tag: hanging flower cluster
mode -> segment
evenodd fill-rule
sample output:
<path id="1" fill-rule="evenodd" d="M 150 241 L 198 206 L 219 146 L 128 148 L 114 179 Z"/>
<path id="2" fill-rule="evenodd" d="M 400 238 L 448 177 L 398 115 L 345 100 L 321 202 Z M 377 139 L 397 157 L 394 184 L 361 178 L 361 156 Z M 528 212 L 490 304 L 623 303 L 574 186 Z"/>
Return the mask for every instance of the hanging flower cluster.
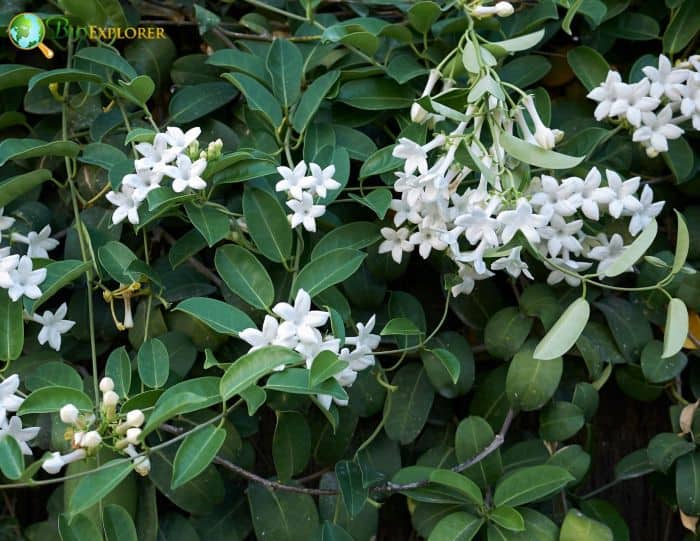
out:
<path id="1" fill-rule="evenodd" d="M 559 179 L 546 175 L 533 178 L 524 189 L 506 162 L 513 159 L 499 142 L 502 137 L 512 137 L 517 125 L 522 140 L 547 150 L 554 147 L 563 134 L 546 126 L 540 117 L 531 96 L 524 96 L 518 106 L 509 110 L 505 102 L 490 96 L 477 103 L 470 103 L 456 128 L 449 133 L 435 133 L 430 141 L 423 145 L 406 138 L 400 138 L 392 153 L 404 162 L 403 171 L 397 173 L 394 188 L 402 197 L 391 202 L 395 228 L 385 227 L 381 230 L 384 240 L 379 247 L 379 253 L 390 253 L 395 262 L 400 263 L 404 252 L 417 250 L 424 259 L 434 250 L 444 252 L 456 263 L 460 282 L 452 287 L 452 294 L 470 293 L 476 281 L 493 276 L 493 271 L 504 270 L 514 277 L 524 275 L 532 279 L 527 263 L 521 259 L 522 248 L 532 247 L 535 253 L 552 271 L 547 281 L 552 284 L 565 280 L 573 286 L 580 282 L 577 273 L 587 269 L 597 261 L 599 274 L 605 270 L 624 247 L 623 239 L 618 233 L 609 238 L 604 234 L 590 235 L 584 231 L 584 219 L 599 221 L 606 215 L 614 219 L 629 218 L 628 229 L 631 236 L 636 236 L 662 210 L 663 202 L 654 203 L 652 189 L 646 184 L 639 195 L 640 177 L 623 179 L 613 171 L 605 171 L 605 180 L 597 168 L 591 169 L 585 178 L 571 177 Z M 485 125 L 489 127 L 491 144 L 488 150 L 482 142 L 480 133 Z M 473 163 L 467 165 L 456 158 L 458 150 L 466 151 Z M 525 113 L 534 128 L 532 132 Z"/>
<path id="2" fill-rule="evenodd" d="M 660 55 L 657 67 L 649 66 L 642 68 L 645 77 L 635 83 L 624 83 L 618 71 L 609 71 L 605 81 L 598 87 L 594 89 L 586 96 L 599 103 L 594 112 L 595 120 L 611 119 L 621 123 L 631 131 L 633 141 L 638 142 L 644 147 L 649 157 L 655 157 L 660 153 L 668 151 L 668 141 L 681 137 L 685 130 L 680 126 L 690 120 L 693 129 L 700 130 L 700 55 L 695 55 L 674 67 L 668 57 Z"/>
<path id="3" fill-rule="evenodd" d="M 276 191 L 286 192 L 288 199 L 287 206 L 294 212 L 288 216 L 292 228 L 302 225 L 307 231 L 316 232 L 315 220 L 324 214 L 326 209 L 325 205 L 315 203 L 326 197 L 329 191 L 339 188 L 342 184 L 333 178 L 335 171 L 335 166 L 331 165 L 323 169 L 317 163 L 311 163 L 307 166 L 306 162 L 302 161 L 295 165 L 293 169 L 283 166 L 276 168 L 283 180 L 278 181 L 275 187 Z"/>
<path id="4" fill-rule="evenodd" d="M 328 333 L 322 334 L 321 329 L 328 321 L 330 314 L 325 311 L 311 310 L 311 298 L 305 290 L 299 288 L 293 305 L 282 301 L 275 305 L 272 310 L 280 319 L 266 314 L 261 331 L 251 327 L 240 332 L 239 337 L 252 346 L 249 352 L 270 345 L 277 345 L 287 347 L 298 352 L 304 357 L 306 368 L 311 369 L 315 358 L 321 351 L 330 351 L 337 355 L 340 360 L 348 363 L 347 367 L 334 376 L 337 382 L 344 387 L 350 387 L 357 378 L 357 373 L 376 363 L 373 352 L 379 345 L 380 337 L 372 333 L 375 323 L 375 315 L 371 317 L 366 324 L 357 323 L 358 336 L 345 338 L 344 345 L 341 340 Z M 328 409 L 332 401 L 341 406 L 347 405 L 347 400 L 341 400 L 326 394 L 316 396 L 322 406 Z M 276 368 L 277 372 L 284 370 L 285 365 Z"/>
<path id="5" fill-rule="evenodd" d="M 205 150 L 200 151 L 198 138 L 202 131 L 198 126 L 184 132 L 178 127 L 168 127 L 165 132 L 156 134 L 152 143 L 142 142 L 135 145 L 135 149 L 142 157 L 134 161 L 135 173 L 124 175 L 119 191 L 109 191 L 106 196 L 107 200 L 117 207 L 112 216 L 112 223 L 117 224 L 126 219 L 135 226 L 140 220 L 138 210 L 150 192 L 160 187 L 164 178 L 170 178 L 173 192 L 180 193 L 188 189 L 199 190 L 206 188 L 207 183 L 201 176 L 206 168 L 208 162 L 219 157 L 224 143 L 220 140 L 212 141 Z"/>
<path id="6" fill-rule="evenodd" d="M 8 417 L 8 412 L 13 413 L 18 411 L 24 400 L 24 399 L 16 394 L 19 388 L 20 380 L 18 374 L 13 374 L 0 382 L 0 438 L 9 436 L 15 439 L 18 444 L 22 454 L 30 456 L 33 454 L 27 442 L 35 438 L 40 431 L 40 427 L 31 427 L 23 428 L 21 419 L 19 415 L 15 415 Z"/>
<path id="7" fill-rule="evenodd" d="M 54 452 L 42 463 L 42 467 L 47 473 L 56 474 L 66 465 L 95 454 L 104 443 L 108 441 L 111 448 L 123 452 L 134 459 L 134 470 L 144 477 L 150 472 L 150 461 L 148 457 L 140 454 L 137 449 L 145 417 L 142 411 L 137 409 L 123 413 L 117 413 L 117 408 L 120 398 L 114 390 L 114 382 L 110 377 L 103 377 L 99 384 L 102 395 L 99 417 L 91 412 L 82 414 L 74 404 L 66 404 L 59 411 L 61 421 L 69 426 L 65 433 L 65 438 L 71 442 L 72 451 L 64 455 L 59 452 Z"/>

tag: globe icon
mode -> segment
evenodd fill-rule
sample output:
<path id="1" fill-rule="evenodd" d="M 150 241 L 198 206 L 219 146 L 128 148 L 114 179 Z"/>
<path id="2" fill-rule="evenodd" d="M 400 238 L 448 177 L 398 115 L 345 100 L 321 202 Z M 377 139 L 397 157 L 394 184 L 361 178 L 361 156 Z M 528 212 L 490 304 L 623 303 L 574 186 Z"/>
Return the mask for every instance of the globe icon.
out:
<path id="1" fill-rule="evenodd" d="M 21 49 L 32 49 L 38 47 L 45 37 L 45 27 L 43 21 L 36 14 L 30 13 L 21 13 L 13 18 L 8 27 L 8 34 L 14 45 Z"/>

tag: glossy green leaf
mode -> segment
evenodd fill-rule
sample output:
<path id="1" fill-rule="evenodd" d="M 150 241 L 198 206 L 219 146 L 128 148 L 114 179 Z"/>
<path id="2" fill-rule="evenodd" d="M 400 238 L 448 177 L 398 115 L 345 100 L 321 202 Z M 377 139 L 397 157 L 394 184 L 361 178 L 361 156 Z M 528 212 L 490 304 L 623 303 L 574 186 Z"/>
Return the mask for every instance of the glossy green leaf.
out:
<path id="1" fill-rule="evenodd" d="M 84 275 L 87 270 L 91 268 L 90 262 L 67 259 L 50 263 L 45 267 L 47 271 L 45 280 L 41 284 L 42 296 L 35 300 L 24 298 L 25 306 L 29 312 L 35 312 L 41 305 L 52 297 L 61 289 Z"/>
<path id="2" fill-rule="evenodd" d="M 437 469 L 431 473 L 429 478 L 431 482 L 451 488 L 463 495 L 469 502 L 479 506 L 483 505 L 483 497 L 481 491 L 477 485 L 467 477 L 463 475 L 450 470 L 442 469 Z"/>
<path id="3" fill-rule="evenodd" d="M 683 370 L 686 366 L 688 361 L 686 355 L 680 351 L 667 357 L 663 357 L 664 351 L 664 344 L 656 340 L 652 340 L 642 349 L 640 364 L 645 378 L 652 383 L 661 383 L 669 381 L 680 375 Z"/>
<path id="4" fill-rule="evenodd" d="M 221 379 L 220 386 L 220 394 L 226 400 L 239 393 L 255 383 L 264 376 L 274 371 L 275 367 L 296 364 L 302 359 L 297 353 L 287 348 L 279 346 L 269 346 L 248 353 L 238 358 L 226 371 Z"/>
<path id="5" fill-rule="evenodd" d="M 676 355 L 681 350 L 688 335 L 689 323 L 689 318 L 688 311 L 683 301 L 677 298 L 672 298 L 669 302 L 667 310 L 663 347 L 662 360 Z"/>
<path id="6" fill-rule="evenodd" d="M 69 403 L 75 405 L 79 410 L 86 411 L 92 411 L 93 407 L 92 401 L 86 394 L 79 390 L 67 387 L 56 386 L 41 388 L 33 392 L 24 400 L 17 413 L 19 415 L 24 415 L 32 413 L 56 413 L 60 408 Z"/>
<path id="7" fill-rule="evenodd" d="M 362 510 L 368 496 L 368 489 L 363 483 L 363 474 L 362 469 L 357 463 L 347 460 L 339 461 L 335 466 L 335 472 L 345 507 L 351 518 L 356 517 Z"/>
<path id="8" fill-rule="evenodd" d="M 225 429 L 209 425 L 189 434 L 178 449 L 173 465 L 171 488 L 175 489 L 199 475 L 213 460 L 223 445 L 227 434 Z"/>
<path id="9" fill-rule="evenodd" d="M 532 341 L 527 343 L 514 357 L 509 366 L 506 381 L 506 393 L 512 407 L 528 411 L 539 409 L 553 396 L 559 384 L 563 371 L 563 362 L 561 356 L 545 360 L 535 358 Z"/>
<path id="10" fill-rule="evenodd" d="M 278 478 L 285 483 L 295 475 L 303 471 L 307 464 L 311 455 L 311 433 L 308 423 L 303 415 L 294 411 L 277 412 L 277 421 L 272 442 L 272 454 Z"/>
<path id="11" fill-rule="evenodd" d="M 80 478 L 68 504 L 68 511 L 72 519 L 80 512 L 90 508 L 101 500 L 116 488 L 131 472 L 133 468 L 133 462 L 121 458 L 115 459 L 103 465 L 99 469 Z"/>
<path id="12" fill-rule="evenodd" d="M 0 68 L 0 90 L 22 86 L 26 86 L 31 78 L 42 71 L 41 69 L 31 66 L 16 64 L 3 64 Z"/>
<path id="13" fill-rule="evenodd" d="M 400 368 L 392 380 L 392 385 L 399 388 L 392 394 L 392 403 L 399 405 L 388 409 L 385 426 L 385 431 L 390 438 L 405 445 L 413 441 L 421 431 L 427 420 L 434 397 L 434 391 L 422 366 L 416 363 L 410 363 Z"/>
<path id="14" fill-rule="evenodd" d="M 103 79 L 99 76 L 90 72 L 77 69 L 64 68 L 60 68 L 38 73 L 31 78 L 28 83 L 28 88 L 30 91 L 37 86 L 43 86 L 55 83 L 84 82 L 102 83 Z"/>
<path id="15" fill-rule="evenodd" d="M 676 434 L 663 432 L 654 436 L 650 441 L 647 448 L 647 453 L 650 464 L 658 471 L 665 472 L 669 469 L 678 458 L 695 450 L 695 444 L 687 440 L 682 436 Z"/>
<path id="16" fill-rule="evenodd" d="M 292 232 L 284 210 L 277 199 L 269 193 L 259 189 L 245 189 L 243 197 L 243 211 L 250 234 L 255 244 L 265 257 L 275 262 L 281 262 L 291 257 L 292 243 Z"/>
<path id="17" fill-rule="evenodd" d="M 551 150 L 547 150 L 506 133 L 502 133 L 500 137 L 501 144 L 508 154 L 519 160 L 532 165 L 548 169 L 568 169 L 577 166 L 585 157 L 573 157 Z"/>
<path id="18" fill-rule="evenodd" d="M 432 531 L 427 541 L 469 541 L 473 539 L 481 528 L 484 522 L 484 519 L 463 511 L 459 511 L 450 514 L 441 519 Z"/>
<path id="19" fill-rule="evenodd" d="M 297 46 L 289 40 L 279 38 L 274 40 L 269 49 L 266 62 L 272 85 L 273 93 L 286 108 L 297 101 L 300 93 L 301 82 L 303 74 L 303 57 Z"/>
<path id="20" fill-rule="evenodd" d="M 147 387 L 154 388 L 162 387 L 165 383 L 168 377 L 170 370 L 170 360 L 168 352 L 164 344 L 158 338 L 154 338 L 147 341 L 141 346 L 137 355 L 137 364 L 139 375 L 142 381 Z"/>
<path id="21" fill-rule="evenodd" d="M 510 506 L 500 506 L 492 510 L 489 515 L 489 520 L 500 527 L 509 531 L 523 531 L 525 527 L 523 517 L 517 510 Z"/>
<path id="22" fill-rule="evenodd" d="M 663 49 L 666 54 L 674 55 L 682 50 L 697 34 L 700 23 L 700 13 L 697 9 L 697 6 L 693 0 L 685 0 L 674 13 L 663 35 Z"/>
<path id="23" fill-rule="evenodd" d="M 5 138 L 0 144 L 0 166 L 4 165 L 10 160 L 17 160 L 34 158 L 47 156 L 66 157 L 74 157 L 78 154 L 80 147 L 75 143 L 71 141 L 57 141 L 49 142 L 37 139 L 24 138 L 26 139 Z M 35 171 L 37 173 L 43 170 Z"/>
<path id="24" fill-rule="evenodd" d="M 489 318 L 484 331 L 484 341 L 487 349 L 493 356 L 504 359 L 509 359 L 519 350 L 527 338 L 533 325 L 533 320 L 525 316 L 515 307 L 508 307 L 498 311 Z"/>
<path id="25" fill-rule="evenodd" d="M 249 316 L 240 310 L 222 301 L 214 299 L 202 297 L 193 297 L 181 302 L 174 310 L 185 312 L 199 320 L 213 330 L 220 333 L 237 336 L 239 332 L 247 328 L 256 327 L 255 323 L 251 320 Z"/>
<path id="26" fill-rule="evenodd" d="M 299 289 L 304 289 L 312 298 L 330 287 L 345 280 L 357 271 L 367 254 L 358 250 L 346 248 L 340 248 L 326 253 L 312 260 L 301 269 L 294 282 L 292 293 L 296 293 Z"/>
<path id="27" fill-rule="evenodd" d="M 0 182 L 0 206 L 5 206 L 27 192 L 40 185 L 51 178 L 51 172 L 47 169 L 37 169 L 30 172 L 15 176 Z"/>
<path id="28" fill-rule="evenodd" d="M 24 469 L 24 459 L 17 440 L 9 434 L 0 435 L 0 470 L 5 477 L 11 480 L 16 480 L 21 477 Z"/>
<path id="29" fill-rule="evenodd" d="M 649 223 L 634 241 L 624 249 L 620 255 L 615 259 L 613 263 L 606 268 L 601 276 L 610 277 L 617 276 L 625 272 L 645 254 L 655 239 L 658 229 L 658 224 L 654 218 Z"/>
<path id="30" fill-rule="evenodd" d="M 585 425 L 585 418 L 581 409 L 573 403 L 562 401 L 556 401 L 551 403 L 544 409 L 540 412 L 540 422 L 539 433 L 542 438 L 549 441 L 560 441 L 565 440 L 575 435 Z"/>
<path id="31" fill-rule="evenodd" d="M 270 306 L 274 300 L 274 287 L 271 279 L 266 269 L 253 254 L 244 248 L 231 244 L 218 248 L 215 257 L 215 264 L 217 271 L 228 287 L 249 304 L 257 308 L 264 309 Z"/>
<path id="32" fill-rule="evenodd" d="M 588 321 L 590 314 L 590 307 L 586 299 L 580 297 L 570 304 L 547 333 L 540 341 L 535 349 L 533 356 L 536 359 L 547 360 L 562 356 L 572 348 L 582 333 Z"/>
<path id="33" fill-rule="evenodd" d="M 486 448 L 494 439 L 495 435 L 492 428 L 483 418 L 476 416 L 470 416 L 460 422 L 455 435 L 455 453 L 460 464 L 473 458 Z M 482 489 L 491 484 L 500 477 L 502 470 L 502 462 L 500 450 L 496 450 L 483 460 L 465 470 L 465 474 L 479 485 Z"/>
<path id="34" fill-rule="evenodd" d="M 586 46 L 579 46 L 567 52 L 567 61 L 574 72 L 585 88 L 589 91 L 596 87 L 606 79 L 608 72 L 610 68 L 607 62 L 596 50 Z"/>
<path id="35" fill-rule="evenodd" d="M 255 534 L 258 539 L 268 539 L 278 541 L 307 541 L 311 539 L 319 527 L 318 511 L 315 502 L 310 495 L 271 490 L 257 483 L 253 483 L 248 486 L 247 494 L 250 507 L 253 511 L 251 515 Z"/>
<path id="36" fill-rule="evenodd" d="M 312 260 L 320 256 L 339 248 L 363 249 L 381 239 L 378 225 L 371 222 L 352 222 L 340 226 L 332 230 L 325 235 L 317 242 L 312 251 L 310 257 Z"/>
<path id="37" fill-rule="evenodd" d="M 0 359 L 6 362 L 12 361 L 16 359 L 21 355 L 24 344 L 24 330 L 23 309 L 21 301 L 13 302 L 4 288 L 0 293 Z"/>
<path id="38" fill-rule="evenodd" d="M 674 256 L 671 273 L 677 274 L 683 267 L 687 259 L 690 247 L 690 237 L 687 225 L 685 219 L 681 213 L 674 209 L 675 210 L 677 221 L 676 246 Z"/>
<path id="39" fill-rule="evenodd" d="M 559 540 L 562 541 L 613 541 L 613 535 L 611 530 L 604 524 L 588 517 L 576 509 L 570 509 L 565 517 L 561 529 Z"/>
<path id="40" fill-rule="evenodd" d="M 79 514 L 71 519 L 67 513 L 61 513 L 58 517 L 58 530 L 62 541 L 102 541 L 102 534 L 92 519 L 86 514 Z"/>
<path id="41" fill-rule="evenodd" d="M 236 97 L 237 93 L 227 82 L 212 82 L 186 86 L 175 93 L 169 103 L 170 123 L 188 123 L 200 118 L 223 106 Z"/>
<path id="42" fill-rule="evenodd" d="M 103 512 L 103 524 L 106 537 L 106 541 L 138 541 L 136 529 L 132 517 L 124 507 L 114 504 L 109 504 L 104 507 Z"/>
<path id="43" fill-rule="evenodd" d="M 117 72 L 129 79 L 137 78 L 137 74 L 133 67 L 121 56 L 112 49 L 104 47 L 84 47 L 76 52 L 75 57 L 89 61 L 106 67 Z"/>
<path id="44" fill-rule="evenodd" d="M 131 383 L 132 370 L 131 367 L 131 361 L 125 347 L 123 346 L 112 351 L 107 359 L 105 367 L 105 375 L 113 379 L 115 392 L 121 397 L 128 396 Z"/>
<path id="45" fill-rule="evenodd" d="M 570 481 L 574 479 L 568 471 L 558 466 L 542 465 L 518 469 L 497 484 L 494 494 L 494 506 L 517 506 L 532 502 L 549 496 L 558 491 Z"/>
<path id="46" fill-rule="evenodd" d="M 189 203 L 184 206 L 188 217 L 194 226 L 206 240 L 210 247 L 225 238 L 231 230 L 230 222 L 228 216 L 216 208 L 209 206 L 199 206 Z"/>
<path id="47" fill-rule="evenodd" d="M 298 133 L 302 133 L 316 113 L 327 95 L 339 77 L 340 73 L 334 70 L 327 73 L 315 79 L 304 92 L 292 115 L 292 125 Z"/>
<path id="48" fill-rule="evenodd" d="M 277 128 L 282 123 L 282 109 L 279 101 L 270 92 L 267 88 L 251 77 L 242 73 L 226 73 L 221 76 L 238 88 L 246 98 L 248 107 L 253 110 L 261 112 L 273 128 Z"/>

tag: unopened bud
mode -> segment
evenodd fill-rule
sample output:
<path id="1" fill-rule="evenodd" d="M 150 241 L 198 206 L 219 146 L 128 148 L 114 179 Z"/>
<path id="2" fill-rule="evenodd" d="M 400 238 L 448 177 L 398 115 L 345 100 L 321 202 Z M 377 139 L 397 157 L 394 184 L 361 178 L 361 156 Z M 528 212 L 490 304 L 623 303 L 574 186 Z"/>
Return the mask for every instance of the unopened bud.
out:
<path id="1" fill-rule="evenodd" d="M 59 410 L 60 420 L 67 424 L 74 424 L 78 421 L 79 411 L 73 404 L 67 404 Z"/>
<path id="2" fill-rule="evenodd" d="M 81 447 L 82 445 L 82 441 L 85 434 L 85 432 L 83 431 L 75 431 L 73 435 L 72 443 L 74 447 Z"/>
<path id="3" fill-rule="evenodd" d="M 134 427 L 139 427 L 143 424 L 144 420 L 144 413 L 140 410 L 136 409 L 128 412 L 126 418 L 126 422 L 129 426 Z"/>
<path id="4" fill-rule="evenodd" d="M 107 407 L 114 407 L 118 404 L 119 398 L 118 394 L 115 392 L 110 390 L 103 394 L 103 404 Z"/>
<path id="5" fill-rule="evenodd" d="M 134 445 L 138 444 L 138 440 L 142 431 L 140 428 L 129 428 L 126 432 L 126 441 L 129 443 Z"/>
<path id="6" fill-rule="evenodd" d="M 109 377 L 103 377 L 100 381 L 99 383 L 99 387 L 100 391 L 104 393 L 108 391 L 112 391 L 114 388 L 114 381 Z"/>
<path id="7" fill-rule="evenodd" d="M 86 432 L 82 438 L 81 446 L 90 449 L 92 449 L 100 445 L 102 441 L 100 434 L 96 431 L 92 431 Z"/>
<path id="8" fill-rule="evenodd" d="M 146 456 L 140 456 L 134 460 L 134 469 L 138 474 L 142 476 L 147 476 L 150 472 L 151 468 L 150 459 Z"/>
<path id="9" fill-rule="evenodd" d="M 494 6 L 496 14 L 500 17 L 508 17 L 514 13 L 514 9 L 513 5 L 508 2 L 504 1 L 500 1 Z"/>

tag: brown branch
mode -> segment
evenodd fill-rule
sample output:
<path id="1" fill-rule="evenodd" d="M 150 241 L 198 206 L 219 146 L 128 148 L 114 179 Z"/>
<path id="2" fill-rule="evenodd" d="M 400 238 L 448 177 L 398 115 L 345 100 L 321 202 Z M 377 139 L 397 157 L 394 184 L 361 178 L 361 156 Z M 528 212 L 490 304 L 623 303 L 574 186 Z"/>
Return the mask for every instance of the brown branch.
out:
<path id="1" fill-rule="evenodd" d="M 286 484 L 264 478 L 216 455 L 213 462 L 251 481 L 256 482 L 272 490 L 278 490 L 320 496 L 341 494 L 337 489 L 325 489 L 309 488 Z M 459 473 L 482 461 L 502 446 L 515 414 L 514 410 L 510 409 L 507 414 L 500 430 L 486 447 L 472 458 L 451 468 L 452 471 Z M 416 482 L 401 484 L 389 482 L 373 488 L 372 492 L 376 494 L 391 494 L 397 492 L 425 487 L 430 483 L 429 478 Z M 168 424 L 163 424 L 159 429 L 174 434 L 180 434 L 185 430 Z M 318 477 L 318 473 L 298 480 L 299 482 Z"/>

